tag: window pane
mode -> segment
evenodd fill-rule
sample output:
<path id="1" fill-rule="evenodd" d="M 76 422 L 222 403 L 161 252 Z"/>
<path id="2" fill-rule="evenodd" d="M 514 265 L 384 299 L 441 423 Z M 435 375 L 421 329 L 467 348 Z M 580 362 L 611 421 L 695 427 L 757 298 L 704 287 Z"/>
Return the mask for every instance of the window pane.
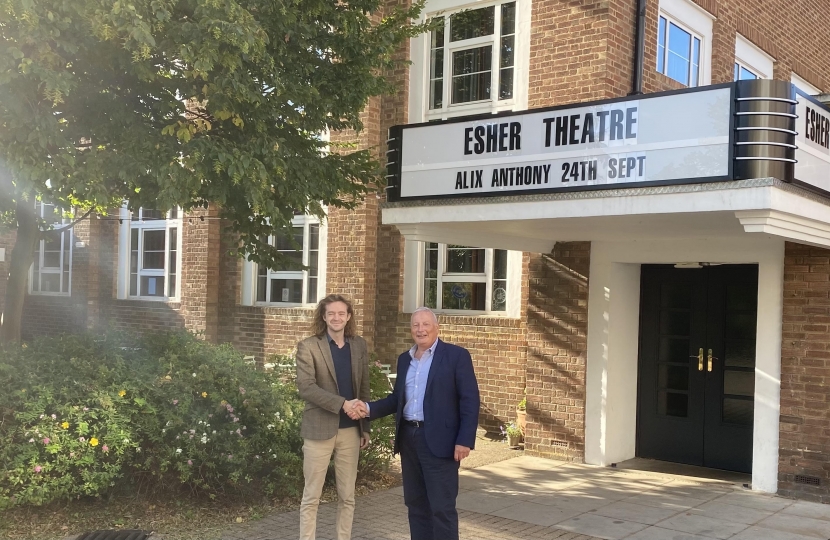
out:
<path id="1" fill-rule="evenodd" d="M 307 303 L 317 303 L 317 295 L 318 279 L 310 277 L 308 280 Z"/>
<path id="2" fill-rule="evenodd" d="M 267 297 L 267 276 L 261 272 L 258 275 L 257 279 L 256 302 L 265 302 Z M 259 268 L 262 270 L 265 270 L 264 266 Z"/>
<path id="3" fill-rule="evenodd" d="M 41 292 L 53 292 L 55 293 L 60 292 L 61 277 L 61 273 L 41 273 Z"/>
<path id="4" fill-rule="evenodd" d="M 143 238 L 142 269 L 164 269 L 165 245 L 165 230 L 144 230 Z"/>
<path id="5" fill-rule="evenodd" d="M 514 68 L 504 68 L 500 70 L 499 93 L 499 99 L 501 100 L 513 98 L 513 74 Z"/>
<path id="6" fill-rule="evenodd" d="M 430 91 L 430 108 L 434 109 L 443 107 L 443 75 L 444 53 L 444 49 L 438 49 L 431 52 L 431 68 Z"/>
<path id="7" fill-rule="evenodd" d="M 739 64 L 735 62 L 734 67 L 733 80 L 738 81 L 736 80 L 740 80 L 739 77 L 740 71 Z"/>
<path id="8" fill-rule="evenodd" d="M 515 33 L 516 3 L 514 2 L 510 2 L 502 5 L 501 20 L 501 35 L 509 35 Z"/>
<path id="9" fill-rule="evenodd" d="M 302 269 L 303 227 L 299 227 L 293 227 L 293 244 L 288 236 L 281 234 L 277 235 L 275 243 L 277 250 L 288 259 L 288 263 L 278 264 L 274 271 L 295 270 Z"/>
<path id="10" fill-rule="evenodd" d="M 750 399 L 725 398 L 723 401 L 723 422 L 752 426 L 753 423 L 754 409 L 754 401 Z"/>
<path id="11" fill-rule="evenodd" d="M 444 48 L 438 48 L 431 51 L 431 57 L 430 76 L 432 79 L 441 78 L 443 77 L 444 58 Z"/>
<path id="12" fill-rule="evenodd" d="M 302 303 L 302 279 L 271 279 L 271 296 L 270 301 L 276 303 Z"/>
<path id="13" fill-rule="evenodd" d="M 493 254 L 494 259 L 493 268 L 493 279 L 500 280 L 507 280 L 507 250 L 494 249 Z"/>
<path id="14" fill-rule="evenodd" d="M 160 211 L 152 209 L 141 208 L 141 214 L 142 220 L 146 221 L 155 220 L 161 220 L 165 219 L 165 215 Z"/>
<path id="15" fill-rule="evenodd" d="M 512 67 L 514 64 L 514 50 L 515 36 L 501 38 L 501 50 L 500 67 Z"/>
<path id="16" fill-rule="evenodd" d="M 747 69 L 742 66 L 741 65 L 739 73 L 739 80 L 750 80 L 759 79 L 758 75 Z"/>
<path id="17" fill-rule="evenodd" d="M 668 45 L 668 58 L 667 75 L 672 78 L 688 86 L 690 81 L 689 80 L 692 38 L 691 34 L 671 23 L 669 24 Z"/>
<path id="18" fill-rule="evenodd" d="M 427 243 L 425 251 L 425 277 L 429 279 L 433 279 L 437 278 L 438 270 L 438 243 Z"/>
<path id="19" fill-rule="evenodd" d="M 455 282 L 444 282 L 442 285 L 442 309 L 472 310 L 478 310 L 482 311 L 486 310 L 485 300 L 486 286 L 484 283 Z"/>
<path id="20" fill-rule="evenodd" d="M 491 45 L 476 48 L 453 52 L 453 58 L 452 103 L 462 103 L 490 99 L 491 85 L 492 53 Z"/>
<path id="21" fill-rule="evenodd" d="M 696 87 L 699 85 L 700 59 L 700 51 L 701 43 L 699 39 L 695 38 L 694 37 L 693 44 L 691 74 L 692 83 L 691 86 Z"/>
<path id="22" fill-rule="evenodd" d="M 506 311 L 506 290 L 507 282 L 504 280 L 493 280 L 492 305 L 492 311 Z"/>
<path id="23" fill-rule="evenodd" d="M 450 42 L 490 35 L 494 34 L 495 11 L 495 5 L 491 7 L 465 11 L 451 16 L 450 21 Z"/>
<path id="24" fill-rule="evenodd" d="M 480 274 L 484 273 L 484 269 L 485 249 L 449 245 L 447 249 L 446 273 L 476 273 Z"/>
<path id="25" fill-rule="evenodd" d="M 319 230 L 320 226 L 317 224 L 309 224 L 309 250 L 319 250 Z"/>
<path id="26" fill-rule="evenodd" d="M 681 417 L 688 417 L 688 394 L 670 392 L 662 391 L 658 391 L 658 414 L 666 416 Z"/>
<path id="27" fill-rule="evenodd" d="M 444 17 L 437 17 L 433 19 L 436 23 L 438 25 L 437 29 L 431 31 L 431 44 L 430 46 L 432 49 L 442 47 L 444 46 L 444 38 L 445 24 Z"/>
<path id="28" fill-rule="evenodd" d="M 168 287 L 167 296 L 172 297 L 176 297 L 176 285 L 177 263 L 177 228 L 169 228 L 169 238 L 170 244 L 168 266 Z"/>
<path id="29" fill-rule="evenodd" d="M 169 212 L 169 219 L 177 219 L 178 217 L 178 207 L 173 207 Z"/>
<path id="30" fill-rule="evenodd" d="M 423 305 L 430 308 L 437 309 L 437 280 L 433 279 L 426 279 L 424 285 L 424 300 Z"/>
<path id="31" fill-rule="evenodd" d="M 754 389 L 755 375 L 754 371 L 736 371 L 728 369 L 724 371 L 724 394 L 754 397 Z"/>
<path id="32" fill-rule="evenodd" d="M 658 366 L 658 388 L 662 389 L 677 390 L 685 391 L 689 390 L 689 369 L 688 365 L 684 366 L 667 365 L 663 364 Z"/>
<path id="33" fill-rule="evenodd" d="M 165 281 L 164 277 L 160 276 L 141 276 L 140 280 L 141 288 L 141 296 L 161 297 L 165 297 L 165 289 L 164 285 Z"/>
<path id="34" fill-rule="evenodd" d="M 663 17 L 659 17 L 658 38 L 657 70 L 659 73 L 665 73 L 665 52 L 666 30 L 666 19 Z"/>

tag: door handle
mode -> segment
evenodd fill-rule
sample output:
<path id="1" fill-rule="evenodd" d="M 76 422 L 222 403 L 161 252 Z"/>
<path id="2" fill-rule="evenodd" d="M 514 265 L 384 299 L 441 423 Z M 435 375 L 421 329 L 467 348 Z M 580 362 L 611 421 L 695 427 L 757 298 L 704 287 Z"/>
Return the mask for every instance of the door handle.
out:
<path id="1" fill-rule="evenodd" d="M 694 355 L 689 357 L 692 358 L 697 358 L 698 360 L 698 369 L 699 371 L 703 371 L 704 359 L 704 353 L 703 348 L 700 348 L 699 351 L 698 355 L 694 356 Z M 711 349 L 710 352 L 711 354 Z M 710 370 L 711 372 L 711 367 Z"/>
<path id="2" fill-rule="evenodd" d="M 714 360 L 718 359 L 714 357 L 713 358 L 712 349 L 708 349 L 708 357 L 707 370 L 708 372 L 712 372 L 713 368 L 713 360 Z"/>

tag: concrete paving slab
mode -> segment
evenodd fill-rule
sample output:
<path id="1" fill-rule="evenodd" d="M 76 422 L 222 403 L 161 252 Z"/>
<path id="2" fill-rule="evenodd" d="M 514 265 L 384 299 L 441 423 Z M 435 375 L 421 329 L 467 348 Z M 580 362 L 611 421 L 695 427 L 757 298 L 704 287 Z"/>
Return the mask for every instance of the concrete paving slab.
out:
<path id="1" fill-rule="evenodd" d="M 718 500 L 705 503 L 692 509 L 691 512 L 710 517 L 743 524 L 752 525 L 774 514 L 774 512 L 769 510 L 761 510 L 747 507 L 727 504 Z"/>
<path id="2" fill-rule="evenodd" d="M 624 501 L 620 501 L 599 508 L 590 512 L 611 518 L 627 520 L 648 525 L 653 525 L 670 517 L 682 511 L 677 509 L 652 507 L 634 504 Z"/>
<path id="3" fill-rule="evenodd" d="M 524 502 L 502 509 L 488 513 L 491 515 L 543 526 L 550 526 L 578 515 L 582 514 L 582 511 L 576 510 L 571 510 L 525 502 Z"/>
<path id="4" fill-rule="evenodd" d="M 830 538 L 830 521 L 779 512 L 756 524 L 760 527 L 798 534 L 809 537 L 820 538 L 824 540 Z"/>
<path id="5" fill-rule="evenodd" d="M 522 501 L 514 497 L 502 496 L 488 493 L 478 492 L 467 492 L 459 494 L 457 501 L 457 508 L 479 513 L 489 513 L 509 507 L 517 504 Z"/>
<path id="6" fill-rule="evenodd" d="M 714 540 L 713 537 L 709 537 L 676 531 L 653 526 L 638 532 L 626 538 L 625 540 Z"/>
<path id="7" fill-rule="evenodd" d="M 621 539 L 626 537 L 640 530 L 644 529 L 647 525 L 593 514 L 583 514 L 581 515 L 557 524 L 556 528 L 600 538 L 612 540 Z"/>
<path id="8" fill-rule="evenodd" d="M 803 501 L 797 501 L 780 511 L 784 514 L 789 514 L 830 521 L 830 505 Z"/>
<path id="9" fill-rule="evenodd" d="M 720 539 L 726 539 L 740 532 L 748 527 L 746 524 L 732 522 L 696 514 L 686 512 L 674 516 L 658 523 L 659 527 L 673 530 L 688 533 Z"/>
<path id="10" fill-rule="evenodd" d="M 629 503 L 662 508 L 666 508 L 682 510 L 689 509 L 700 505 L 707 502 L 697 498 L 681 495 L 675 495 L 667 493 L 662 493 L 656 490 L 650 490 L 622 500 Z"/>
<path id="11" fill-rule="evenodd" d="M 767 494 L 745 490 L 737 490 L 726 494 L 714 500 L 724 504 L 729 504 L 762 510 L 779 511 L 793 504 L 794 501 Z"/>
<path id="12" fill-rule="evenodd" d="M 757 526 L 751 526 L 729 540 L 815 540 L 815 537 L 802 535 L 790 532 L 781 531 Z"/>

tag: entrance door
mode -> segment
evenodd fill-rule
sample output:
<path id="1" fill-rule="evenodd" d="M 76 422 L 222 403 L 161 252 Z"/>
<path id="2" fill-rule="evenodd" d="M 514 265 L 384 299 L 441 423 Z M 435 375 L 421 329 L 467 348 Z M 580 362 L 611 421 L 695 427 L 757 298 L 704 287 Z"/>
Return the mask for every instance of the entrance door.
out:
<path id="1" fill-rule="evenodd" d="M 751 472 L 754 407 L 755 347 L 757 313 L 758 271 L 756 265 L 724 265 L 690 269 L 677 269 L 672 266 L 643 265 L 641 275 L 641 308 L 639 364 L 637 456 L 742 472 Z"/>

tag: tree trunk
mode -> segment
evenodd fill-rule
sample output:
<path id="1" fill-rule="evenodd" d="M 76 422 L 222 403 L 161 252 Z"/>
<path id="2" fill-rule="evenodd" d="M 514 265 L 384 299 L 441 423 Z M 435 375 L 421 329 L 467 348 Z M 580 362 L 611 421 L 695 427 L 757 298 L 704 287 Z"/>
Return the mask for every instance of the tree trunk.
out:
<path id="1" fill-rule="evenodd" d="M 0 342 L 6 343 L 20 340 L 23 308 L 29 270 L 32 263 L 34 250 L 39 237 L 39 229 L 32 202 L 19 198 L 16 205 L 17 231 L 16 241 L 10 257 L 10 269 L 0 330 Z"/>

